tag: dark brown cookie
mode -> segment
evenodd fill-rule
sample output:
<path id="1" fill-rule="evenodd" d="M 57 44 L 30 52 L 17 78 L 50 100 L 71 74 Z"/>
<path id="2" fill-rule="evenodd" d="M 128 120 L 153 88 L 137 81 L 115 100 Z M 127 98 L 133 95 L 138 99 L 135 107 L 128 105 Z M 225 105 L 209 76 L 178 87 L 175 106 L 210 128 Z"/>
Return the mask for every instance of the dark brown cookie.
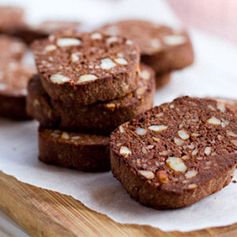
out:
<path id="1" fill-rule="evenodd" d="M 22 59 L 26 51 L 26 47 L 24 43 L 19 40 L 15 38 L 2 35 L 0 35 L 0 65 L 4 65 L 7 63 L 5 62 L 11 60 L 16 60 L 18 61 Z"/>
<path id="2" fill-rule="evenodd" d="M 84 34 L 73 32 L 66 32 L 51 36 L 45 40 L 35 41 L 32 46 L 35 57 L 36 65 L 40 74 L 43 86 L 52 99 L 59 100 L 66 104 L 86 105 L 94 103 L 98 101 L 104 101 L 113 99 L 124 96 L 137 88 L 137 84 L 139 68 L 139 51 L 137 45 L 130 41 L 122 37 L 115 37 L 107 36 L 97 32 Z"/>
<path id="3" fill-rule="evenodd" d="M 50 128 L 58 128 L 60 123 L 60 117 L 57 112 L 52 106 L 50 98 L 43 88 L 41 83 L 40 78 L 38 75 L 34 75 L 30 81 L 29 80 L 27 91 L 28 91 L 27 100 L 26 106 L 28 114 L 29 114 L 34 118 L 39 121 L 42 126 Z"/>
<path id="4" fill-rule="evenodd" d="M 0 68 L 0 116 L 12 119 L 19 120 L 23 120 L 30 119 L 26 112 L 26 105 L 27 83 L 33 74 L 33 69 L 28 68 L 15 61 L 12 61 L 5 65 L 6 66 L 1 65 Z"/>
<path id="5" fill-rule="evenodd" d="M 237 124 L 235 114 L 228 107 L 224 107 L 214 100 L 185 97 L 181 97 L 171 102 L 154 108 L 148 111 L 129 122 L 122 125 L 112 134 L 110 143 L 111 155 L 111 165 L 114 176 L 119 180 L 130 195 L 142 204 L 159 209 L 178 208 L 190 205 L 207 196 L 221 189 L 230 182 L 233 171 L 236 165 L 237 129 Z"/>
<path id="6" fill-rule="evenodd" d="M 80 22 L 72 21 L 68 21 L 46 20 L 48 21 L 44 21 L 38 25 L 35 26 L 31 25 L 27 25 L 18 29 L 15 33 L 15 36 L 21 38 L 25 43 L 30 44 L 34 41 L 34 40 L 47 38 L 49 35 L 55 33 L 59 31 L 66 30 L 75 29 L 79 30 L 80 28 L 81 23 Z"/>
<path id="7" fill-rule="evenodd" d="M 194 57 L 192 46 L 190 39 L 186 31 L 178 31 L 169 27 L 163 25 L 159 25 L 148 21 L 138 20 L 125 20 L 109 24 L 104 26 L 99 30 L 105 33 L 112 35 L 121 35 L 131 39 L 138 43 L 140 47 L 141 51 L 141 58 L 142 62 L 152 67 L 156 72 L 160 74 L 169 72 L 173 70 L 181 69 L 193 63 Z"/>
<path id="8" fill-rule="evenodd" d="M 110 170 L 110 164 L 109 141 L 109 137 L 103 136 L 82 134 L 80 133 L 70 133 L 57 130 L 53 130 L 49 129 L 39 128 L 39 159 L 44 162 L 48 164 L 85 171 L 90 172 L 101 172 Z"/>
<path id="9" fill-rule="evenodd" d="M 166 73 L 162 74 L 156 74 L 156 89 L 160 89 L 167 85 L 170 81 L 171 79 L 171 73 Z"/>
<path id="10" fill-rule="evenodd" d="M 28 87 L 28 93 L 27 104 L 28 112 L 44 126 L 63 129 L 104 134 L 108 134 L 121 124 L 131 119 L 140 113 L 141 113 L 152 107 L 155 88 L 154 75 L 153 71 L 147 67 L 142 67 L 142 69 L 138 83 L 139 88 L 130 94 L 118 99 L 105 102 L 101 102 L 86 106 L 66 106 L 59 102 L 51 100 L 44 90 L 40 82 L 39 78 L 36 77 L 31 80 Z"/>
<path id="11" fill-rule="evenodd" d="M 9 6 L 0 6 L 0 33 L 12 34 L 17 30 L 25 25 L 25 16 L 24 11 L 23 9 L 19 7 Z"/>

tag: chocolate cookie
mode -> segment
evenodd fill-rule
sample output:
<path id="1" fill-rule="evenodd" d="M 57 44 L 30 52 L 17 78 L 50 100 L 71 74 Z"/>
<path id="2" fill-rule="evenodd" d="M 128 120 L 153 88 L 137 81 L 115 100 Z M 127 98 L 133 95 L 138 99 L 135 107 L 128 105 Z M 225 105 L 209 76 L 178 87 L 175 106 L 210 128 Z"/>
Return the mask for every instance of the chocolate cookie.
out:
<path id="1" fill-rule="evenodd" d="M 23 9 L 19 7 L 9 6 L 0 6 L 0 33 L 11 34 L 12 34 L 17 30 L 25 25 L 25 16 L 24 11 Z"/>
<path id="2" fill-rule="evenodd" d="M 26 96 L 27 92 L 26 87 L 27 87 L 27 83 L 33 74 L 33 70 L 24 66 L 17 62 L 12 61 L 4 66 L 2 64 L 0 67 L 0 116 L 12 119 L 19 120 L 25 120 L 30 118 L 26 112 Z"/>
<path id="3" fill-rule="evenodd" d="M 142 62 L 152 67 L 156 72 L 160 74 L 169 72 L 173 70 L 181 69 L 193 63 L 194 59 L 194 55 L 191 42 L 187 32 L 183 31 L 178 31 L 169 27 L 163 25 L 159 25 L 148 21 L 138 20 L 125 20 L 109 24 L 104 26 L 99 30 L 105 33 L 112 35 L 121 35 L 131 39 L 138 43 L 140 47 L 141 51 L 141 58 Z"/>
<path id="4" fill-rule="evenodd" d="M 186 97 L 181 97 L 171 102 L 154 108 L 140 115 L 131 121 L 120 126 L 111 136 L 110 146 L 111 152 L 111 165 L 114 176 L 119 180 L 130 195 L 142 204 L 159 209 L 178 208 L 190 205 L 209 195 L 218 191 L 229 183 L 236 165 L 237 129 L 237 124 L 235 114 L 222 104 L 210 99 L 202 99 Z"/>
<path id="5" fill-rule="evenodd" d="M 160 89 L 165 86 L 170 82 L 171 78 L 171 73 L 167 73 L 163 74 L 157 74 L 155 79 L 156 83 L 156 89 Z"/>
<path id="6" fill-rule="evenodd" d="M 24 43 L 19 40 L 15 38 L 2 35 L 0 35 L 0 65 L 2 64 L 6 65 L 6 61 L 12 60 L 16 60 L 18 61 L 22 59 L 26 51 L 26 47 Z"/>
<path id="7" fill-rule="evenodd" d="M 43 88 L 41 83 L 40 78 L 38 75 L 34 75 L 31 79 L 28 84 L 27 91 L 28 91 L 27 100 L 26 106 L 28 114 L 29 114 L 34 118 L 39 121 L 42 126 L 50 128 L 55 128 L 59 127 L 60 121 L 60 117 L 57 112 L 53 107 L 51 103 L 51 99 L 50 98 Z"/>
<path id="8" fill-rule="evenodd" d="M 224 108 L 227 108 L 231 110 L 237 115 L 237 100 L 229 98 L 223 98 L 219 97 L 213 98 L 215 97 L 211 97 L 208 99 L 213 99 L 217 101 L 218 103 L 218 105 L 221 110 L 222 107 L 224 111 Z"/>
<path id="9" fill-rule="evenodd" d="M 138 83 L 138 89 L 122 98 L 104 102 L 97 103 L 86 106 L 80 106 L 74 105 L 70 106 L 66 106 L 59 102 L 51 100 L 44 90 L 41 84 L 40 79 L 36 77 L 31 80 L 28 87 L 28 93 L 27 106 L 29 114 L 30 114 L 39 121 L 41 125 L 48 127 L 57 127 L 61 129 L 65 129 L 75 131 L 79 131 L 103 134 L 108 134 L 113 131 L 116 127 L 152 107 L 155 88 L 154 75 L 153 71 L 147 67 L 142 67 L 142 69 Z"/>
<path id="10" fill-rule="evenodd" d="M 70 133 L 57 130 L 53 130 L 49 129 L 39 128 L 39 159 L 44 162 L 48 164 L 85 171 L 90 172 L 97 172 L 108 171 L 110 168 L 109 137 L 103 136 L 82 134 L 80 133 Z"/>
<path id="11" fill-rule="evenodd" d="M 75 29 L 79 30 L 81 24 L 80 22 L 72 21 L 65 21 L 47 20 L 49 21 L 44 21 L 38 25 L 34 26 L 35 25 L 27 25 L 18 29 L 15 34 L 15 36 L 21 38 L 25 43 L 30 44 L 35 40 L 39 39 L 43 39 L 48 37 L 51 34 L 58 32 L 58 31 Z"/>
<path id="12" fill-rule="evenodd" d="M 40 74 L 43 86 L 52 99 L 59 100 L 65 104 L 88 105 L 100 101 L 104 101 L 122 97 L 136 89 L 137 85 L 139 68 L 139 51 L 137 45 L 123 37 L 115 37 L 107 36 L 97 32 L 84 34 L 73 32 L 65 32 L 51 36 L 45 40 L 35 41 L 32 46 L 35 57 L 36 65 Z"/>

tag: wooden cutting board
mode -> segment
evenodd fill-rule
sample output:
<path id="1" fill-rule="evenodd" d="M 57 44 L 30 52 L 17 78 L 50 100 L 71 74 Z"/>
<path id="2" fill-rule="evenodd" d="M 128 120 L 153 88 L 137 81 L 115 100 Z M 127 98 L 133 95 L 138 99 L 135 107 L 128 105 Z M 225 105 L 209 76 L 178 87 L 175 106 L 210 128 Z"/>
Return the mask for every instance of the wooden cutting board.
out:
<path id="1" fill-rule="evenodd" d="M 164 237 L 208 237 L 212 236 L 225 237 L 237 237 L 237 224 L 221 228 L 211 228 L 198 231 L 182 233 L 180 232 L 164 232 L 158 229 L 147 226 L 124 224 L 117 223 L 106 216 L 98 213 L 87 208 L 80 202 L 69 196 L 63 195 L 59 193 L 40 188 L 20 182 L 13 177 L 0 172 L 0 208 L 27 232 L 32 236 L 41 237 L 76 237 L 80 236 L 91 237 L 95 236 L 112 237 L 134 236 L 137 237 L 149 236 Z"/>

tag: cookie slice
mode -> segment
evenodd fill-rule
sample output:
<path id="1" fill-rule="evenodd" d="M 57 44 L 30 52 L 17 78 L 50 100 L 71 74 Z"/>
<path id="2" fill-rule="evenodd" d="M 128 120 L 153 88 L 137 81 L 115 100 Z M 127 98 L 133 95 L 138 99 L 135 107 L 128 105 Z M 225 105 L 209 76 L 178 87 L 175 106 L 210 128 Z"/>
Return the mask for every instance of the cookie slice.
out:
<path id="1" fill-rule="evenodd" d="M 60 117 L 57 112 L 52 106 L 50 98 L 42 86 L 39 75 L 34 75 L 29 82 L 27 88 L 28 93 L 27 98 L 26 107 L 28 114 L 29 114 L 34 118 L 39 121 L 40 124 L 45 127 L 52 128 L 59 127 L 60 121 Z"/>
<path id="2" fill-rule="evenodd" d="M 235 115 L 228 107 L 224 107 L 214 100 L 208 99 L 202 99 L 187 97 L 181 97 L 171 102 L 154 108 L 148 111 L 129 122 L 122 125 L 112 134 L 110 143 L 112 171 L 115 177 L 119 180 L 130 195 L 139 202 L 145 205 L 158 209 L 181 208 L 192 204 L 207 196 L 220 190 L 230 182 L 237 161 L 236 147 L 237 149 L 237 124 Z"/>
<path id="3" fill-rule="evenodd" d="M 167 73 L 163 74 L 157 74 L 155 79 L 156 83 L 156 89 L 160 89 L 167 85 L 170 81 L 171 79 L 171 73 Z"/>
<path id="4" fill-rule="evenodd" d="M 44 40 L 40 40 L 33 43 L 33 50 L 35 57 L 36 65 L 40 74 L 43 86 L 52 99 L 60 101 L 65 104 L 86 105 L 101 101 L 111 100 L 120 97 L 124 96 L 137 88 L 137 84 L 139 68 L 139 51 L 137 45 L 123 37 L 115 37 L 107 36 L 97 32 L 84 34 L 73 32 L 66 32 L 64 33 L 59 33 Z"/>
<path id="5" fill-rule="evenodd" d="M 24 43 L 21 41 L 15 38 L 6 36 L 4 35 L 0 35 L 0 64 L 6 64 L 6 61 L 13 60 L 15 60 L 20 61 L 23 57 L 26 51 L 26 47 Z"/>
<path id="6" fill-rule="evenodd" d="M 27 92 L 26 88 L 29 80 L 32 76 L 35 70 L 22 65 L 18 62 L 12 61 L 4 66 L 2 64 L 0 67 L 0 116 L 16 120 L 26 120 L 30 118 L 26 111 L 26 98 Z"/>
<path id="7" fill-rule="evenodd" d="M 214 97 L 210 97 L 209 99 L 213 99 L 217 101 L 219 109 L 223 111 L 221 112 L 225 112 L 226 107 L 227 108 L 231 110 L 237 115 L 237 100 L 229 98 Z"/>
<path id="8" fill-rule="evenodd" d="M 80 28 L 81 23 L 76 21 L 72 21 L 50 20 L 46 20 L 48 21 L 44 21 L 38 25 L 27 25 L 18 29 L 18 31 L 16 31 L 15 36 L 21 38 L 25 43 L 30 44 L 34 41 L 34 40 L 47 38 L 49 35 L 55 33 L 59 31 L 75 29 L 79 30 Z"/>
<path id="9" fill-rule="evenodd" d="M 169 27 L 162 25 L 156 24 L 148 21 L 138 20 L 125 20 L 109 24 L 104 26 L 99 30 L 107 34 L 114 35 L 121 35 L 131 39 L 138 43 L 141 50 L 141 58 L 142 62 L 150 66 L 159 74 L 166 73 L 175 70 L 181 69 L 188 66 L 192 64 L 194 60 L 194 55 L 192 47 L 191 41 L 187 32 L 183 31 L 178 31 Z"/>
<path id="10" fill-rule="evenodd" d="M 138 83 L 139 88 L 125 97 L 105 102 L 101 102 L 86 106 L 78 106 L 76 105 L 66 106 L 59 102 L 51 100 L 50 98 L 44 90 L 38 77 L 36 77 L 30 81 L 28 88 L 29 93 L 27 103 L 28 112 L 44 126 L 49 127 L 58 127 L 63 129 L 104 134 L 108 134 L 121 124 L 131 119 L 140 113 L 141 113 L 152 107 L 155 88 L 154 75 L 153 71 L 150 68 L 143 66 Z"/>
<path id="11" fill-rule="evenodd" d="M 25 15 L 24 11 L 21 7 L 13 6 L 0 6 L 0 33 L 11 34 L 12 34 L 17 30 L 25 25 Z"/>
<path id="12" fill-rule="evenodd" d="M 80 133 L 72 133 L 49 129 L 39 128 L 39 159 L 44 162 L 48 164 L 90 172 L 98 172 L 107 171 L 110 169 L 109 148 L 109 137 L 103 136 L 82 134 Z"/>

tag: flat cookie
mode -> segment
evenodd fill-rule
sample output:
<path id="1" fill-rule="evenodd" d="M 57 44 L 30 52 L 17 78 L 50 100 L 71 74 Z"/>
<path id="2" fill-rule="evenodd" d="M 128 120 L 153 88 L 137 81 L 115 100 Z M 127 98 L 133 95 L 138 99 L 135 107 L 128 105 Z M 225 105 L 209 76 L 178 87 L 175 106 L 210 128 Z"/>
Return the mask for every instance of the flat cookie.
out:
<path id="1" fill-rule="evenodd" d="M 27 108 L 29 113 L 43 125 L 43 126 L 70 130 L 73 131 L 79 131 L 103 134 L 108 134 L 121 124 L 131 119 L 137 115 L 151 108 L 153 104 L 154 93 L 155 89 L 154 74 L 150 68 L 143 66 L 140 74 L 140 78 L 138 82 L 138 89 L 126 96 L 121 98 L 105 102 L 96 103 L 88 106 L 66 106 L 59 102 L 51 100 L 50 98 L 44 90 L 38 77 L 33 78 L 30 82 L 28 88 Z"/>
<path id="2" fill-rule="evenodd" d="M 156 80 L 156 89 L 160 89 L 167 85 L 171 80 L 171 73 L 166 73 L 164 74 L 156 75 L 155 82 Z"/>
<path id="3" fill-rule="evenodd" d="M 103 26 L 103 27 L 98 30 L 107 34 L 114 35 L 121 35 L 131 39 L 136 42 L 137 42 L 141 50 L 141 58 L 142 62 L 150 66 L 159 74 L 166 73 L 175 70 L 181 69 L 193 63 L 194 59 L 194 55 L 191 42 L 187 32 L 183 31 L 178 31 L 169 27 L 163 25 L 159 25 L 148 21 L 138 20 L 125 20 Z"/>
<path id="4" fill-rule="evenodd" d="M 51 98 L 60 101 L 65 104 L 88 105 L 100 101 L 110 100 L 124 96 L 137 88 L 137 84 L 139 68 L 139 51 L 137 45 L 130 41 L 122 37 L 110 37 L 97 32 L 84 34 L 73 32 L 67 32 L 54 35 L 45 40 L 35 41 L 32 46 L 35 57 L 36 65 L 42 81 L 43 86 Z"/>
<path id="5" fill-rule="evenodd" d="M 23 9 L 19 7 L 9 6 L 0 6 L 0 33 L 12 34 L 19 28 L 23 27 L 25 24 L 25 14 Z"/>
<path id="6" fill-rule="evenodd" d="M 15 60 L 20 61 L 23 57 L 26 51 L 26 47 L 24 43 L 21 41 L 15 38 L 6 36 L 4 35 L 0 35 L 0 65 L 3 64 L 5 65 L 7 63 L 5 62 L 11 60 L 9 61 Z"/>
<path id="7" fill-rule="evenodd" d="M 27 112 L 34 118 L 44 127 L 53 128 L 57 128 L 60 122 L 60 117 L 57 112 L 53 107 L 51 103 L 51 99 L 50 98 L 43 88 L 41 83 L 40 78 L 38 75 L 34 75 L 31 79 L 28 84 L 27 90 L 28 92 L 26 104 Z"/>
<path id="8" fill-rule="evenodd" d="M 39 159 L 44 162 L 48 164 L 69 168 L 78 169 L 76 170 L 91 172 L 101 172 L 110 170 L 109 137 L 103 136 L 82 134 L 80 133 L 72 133 L 49 129 L 39 128 Z"/>
<path id="9" fill-rule="evenodd" d="M 26 111 L 26 106 L 27 84 L 29 80 L 32 76 L 34 72 L 33 69 L 24 66 L 17 62 L 12 61 L 4 66 L 0 65 L 0 116 L 16 120 L 26 120 L 30 118 Z"/>
<path id="10" fill-rule="evenodd" d="M 114 176 L 119 180 L 130 195 L 139 202 L 148 206 L 159 209 L 165 209 L 185 207 L 194 203 L 207 196 L 220 190 L 230 182 L 234 170 L 236 166 L 237 158 L 236 150 L 237 146 L 237 124 L 235 114 L 228 108 L 214 100 L 208 99 L 202 99 L 187 97 L 181 97 L 171 102 L 154 108 L 140 115 L 131 121 L 120 126 L 111 136 L 110 146 L 111 152 L 111 165 Z"/>

